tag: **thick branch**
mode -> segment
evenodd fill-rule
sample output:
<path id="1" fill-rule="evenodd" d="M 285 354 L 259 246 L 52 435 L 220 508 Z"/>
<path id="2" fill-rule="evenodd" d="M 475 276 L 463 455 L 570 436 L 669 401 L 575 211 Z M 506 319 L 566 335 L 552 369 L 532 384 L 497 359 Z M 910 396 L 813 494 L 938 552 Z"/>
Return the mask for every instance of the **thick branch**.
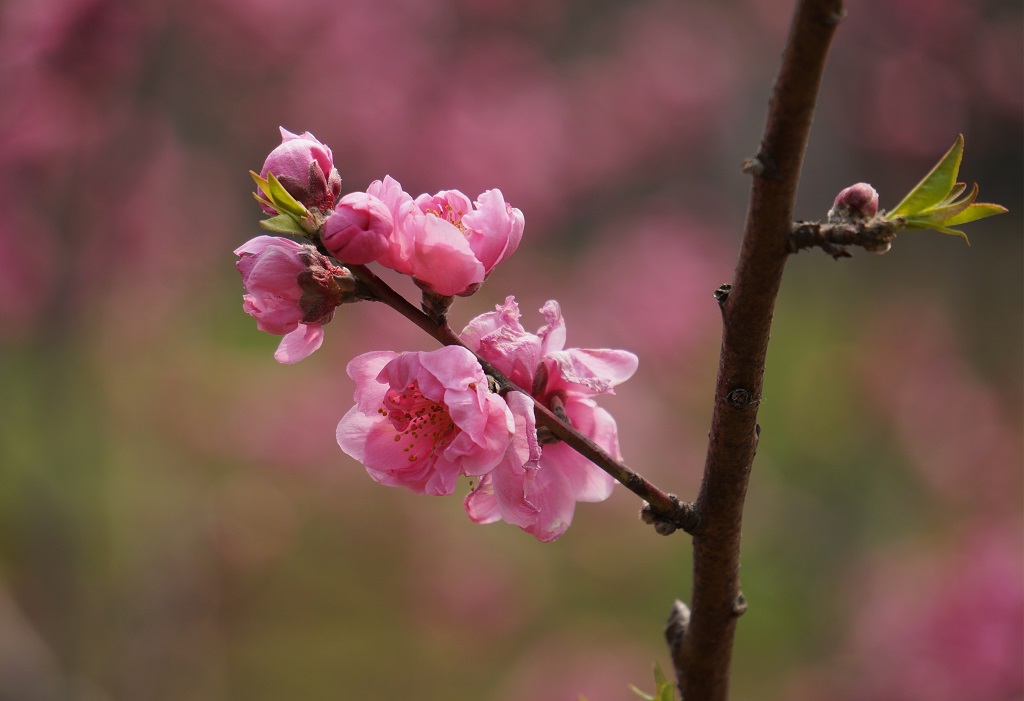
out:
<path id="1" fill-rule="evenodd" d="M 645 522 L 653 524 L 658 532 L 666 535 L 678 529 L 691 533 L 699 527 L 699 516 L 692 504 L 680 501 L 676 496 L 665 492 L 621 462 L 614 459 L 609 453 L 561 419 L 552 411 L 533 398 L 529 392 L 519 387 L 485 359 L 474 353 L 486 374 L 497 382 L 499 392 L 503 395 L 510 391 L 519 391 L 534 400 L 537 425 L 547 427 L 552 434 L 588 459 L 646 502 L 643 514 Z M 442 344 L 467 346 L 442 318 L 438 321 L 416 307 L 365 266 L 349 265 L 351 271 L 379 301 L 386 303 Z"/>
<path id="2" fill-rule="evenodd" d="M 828 48 L 837 25 L 844 13 L 842 0 L 798 0 L 770 107 L 760 152 L 744 166 L 754 178 L 742 245 L 731 291 L 722 303 L 724 330 L 710 436 L 703 480 L 696 504 L 704 522 L 693 540 L 693 583 L 690 619 L 681 643 L 673 646 L 672 655 L 681 690 L 686 701 L 724 701 L 728 695 L 728 679 L 736 620 L 745 608 L 739 585 L 739 557 L 742 510 L 758 435 L 756 417 L 761 395 L 766 353 L 774 306 L 789 248 L 789 237 L 798 182 Z"/>

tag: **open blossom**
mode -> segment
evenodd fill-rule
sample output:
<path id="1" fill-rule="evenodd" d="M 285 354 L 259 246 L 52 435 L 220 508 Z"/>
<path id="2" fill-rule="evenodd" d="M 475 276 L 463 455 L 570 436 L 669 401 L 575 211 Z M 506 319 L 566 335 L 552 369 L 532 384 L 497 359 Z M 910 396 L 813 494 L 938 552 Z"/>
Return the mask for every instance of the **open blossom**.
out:
<path id="1" fill-rule="evenodd" d="M 473 354 L 460 346 L 449 346 L 433 351 L 398 354 L 390 351 L 372 352 L 358 356 L 349 363 L 346 371 L 356 384 L 355 405 L 342 419 L 337 428 L 338 443 L 345 452 L 363 464 L 372 478 L 385 485 L 405 487 L 415 492 L 434 495 L 452 494 L 460 475 L 479 476 L 488 474 L 506 455 L 517 430 L 515 418 L 503 399 L 488 390 L 487 380 Z"/>
<path id="2" fill-rule="evenodd" d="M 334 166 L 332 151 L 310 133 L 294 134 L 281 127 L 282 143 L 269 154 L 260 173 L 265 178 L 272 172 L 288 192 L 298 201 L 308 208 L 318 209 L 325 212 L 332 209 L 341 191 L 342 184 L 340 175 Z M 267 214 L 274 215 L 278 212 L 270 207 L 260 204 Z"/>
<path id="3" fill-rule="evenodd" d="M 321 240 L 332 256 L 348 264 L 359 265 L 375 261 L 389 249 L 389 239 L 394 229 L 394 219 L 388 206 L 375 196 L 362 192 L 354 192 L 343 197 L 325 222 Z"/>
<path id="4" fill-rule="evenodd" d="M 616 422 L 609 413 L 597 405 L 593 398 L 597 394 L 612 393 L 614 387 L 632 376 L 639 364 L 636 356 L 626 351 L 603 349 L 565 349 L 565 326 L 557 302 L 549 301 L 540 309 L 547 323 L 535 334 L 525 331 L 519 322 L 520 312 L 512 296 L 492 312 L 486 313 L 471 321 L 461 335 L 467 345 L 493 364 L 521 387 L 529 388 L 534 398 L 553 411 L 564 415 L 574 427 L 620 460 Z M 483 523 L 504 520 L 513 522 L 543 541 L 550 541 L 562 535 L 571 523 L 577 501 L 601 501 L 609 497 L 615 483 L 613 478 L 564 443 L 556 442 L 540 446 L 540 457 L 535 467 L 528 463 L 517 467 L 512 461 L 504 462 L 485 477 L 465 501 L 466 511 L 473 521 Z"/>
<path id="5" fill-rule="evenodd" d="M 375 181 L 366 192 L 384 201 L 392 213 L 395 227 L 388 252 L 380 257 L 379 262 L 389 268 L 414 277 L 421 287 L 439 295 L 472 295 L 491 271 L 515 251 L 521 240 L 524 228 L 524 218 L 521 211 L 506 203 L 500 190 L 494 189 L 482 193 L 475 202 L 457 190 L 442 191 L 433 196 L 424 194 L 415 199 L 403 191 L 399 183 L 388 176 L 382 181 Z"/>
<path id="6" fill-rule="evenodd" d="M 280 237 L 260 236 L 247 242 L 234 251 L 240 258 L 235 264 L 242 276 L 246 292 L 243 298 L 243 310 L 255 318 L 261 331 L 284 336 L 275 354 L 275 359 L 282 363 L 294 363 L 306 357 L 319 348 L 323 340 L 323 326 L 333 318 L 334 310 L 354 287 L 354 281 L 348 271 L 331 264 L 329 260 L 310 245 L 301 245 L 292 240 Z"/>

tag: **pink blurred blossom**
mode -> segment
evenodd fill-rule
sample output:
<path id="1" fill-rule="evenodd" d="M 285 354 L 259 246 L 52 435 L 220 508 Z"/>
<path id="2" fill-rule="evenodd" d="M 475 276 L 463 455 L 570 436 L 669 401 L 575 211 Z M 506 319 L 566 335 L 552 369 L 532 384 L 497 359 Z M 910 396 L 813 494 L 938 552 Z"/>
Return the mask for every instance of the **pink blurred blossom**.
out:
<path id="1" fill-rule="evenodd" d="M 694 4 L 656 2 L 651 4 L 624 6 L 608 51 L 569 66 L 564 84 L 572 105 L 567 134 L 572 158 L 568 171 L 570 182 L 594 186 L 607 178 L 621 179 L 622 172 L 673 147 L 696 147 L 719 122 L 740 78 L 733 38 L 728 30 L 730 23 L 715 9 Z"/>
<path id="2" fill-rule="evenodd" d="M 536 400 L 556 412 L 563 412 L 573 426 L 617 458 L 621 458 L 615 420 L 591 398 L 597 394 L 612 393 L 614 387 L 632 376 L 639 364 L 636 356 L 626 351 L 603 349 L 565 349 L 566 334 L 564 321 L 557 303 L 549 300 L 541 310 L 547 323 L 535 334 L 526 332 L 519 321 L 519 308 L 512 296 L 505 303 L 471 321 L 462 334 L 467 345 L 532 394 Z M 543 444 L 536 469 L 503 464 L 481 481 L 465 500 L 465 507 L 471 519 L 479 523 L 488 523 L 503 519 L 513 522 L 542 541 L 554 540 L 564 533 L 571 523 L 576 501 L 602 501 L 611 495 L 615 480 L 562 442 Z"/>
<path id="3" fill-rule="evenodd" d="M 275 355 L 278 362 L 290 364 L 303 359 L 319 348 L 323 340 L 323 326 L 333 318 L 335 308 L 341 303 L 345 291 L 337 280 L 349 280 L 348 272 L 331 264 L 329 260 L 309 245 L 301 245 L 289 239 L 278 237 L 260 236 L 240 246 L 235 252 L 240 257 L 236 264 L 247 292 L 243 298 L 243 310 L 257 320 L 257 326 L 261 331 L 284 336 Z"/>
<path id="4" fill-rule="evenodd" d="M 685 371 L 680 361 L 708 348 L 708 341 L 720 332 L 720 315 L 712 295 L 717 287 L 731 278 L 735 255 L 724 246 L 725 233 L 659 206 L 650 208 L 639 216 L 617 217 L 608 221 L 591 250 L 578 261 L 577 273 L 570 280 L 571 287 L 588 301 L 577 320 L 587 334 L 604 339 L 609 343 L 644 349 L 645 363 L 654 362 L 671 368 L 673 372 Z"/>
<path id="5" fill-rule="evenodd" d="M 509 557 L 509 549 L 496 547 L 494 539 L 482 538 L 476 529 L 466 528 L 464 521 L 450 519 L 435 511 L 411 509 L 402 513 L 407 525 L 403 540 L 409 552 L 407 575 L 418 584 L 414 587 L 403 587 L 403 604 L 412 613 L 410 623 L 417 637 L 422 635 L 427 645 L 442 643 L 450 646 L 454 638 L 463 647 L 485 655 L 489 651 L 505 655 L 507 642 L 511 636 L 529 626 L 542 602 L 536 591 L 546 579 L 543 560 L 535 558 L 529 564 L 530 581 L 523 580 L 523 564 Z M 431 538 L 423 538 L 422 533 L 433 533 Z"/>
<path id="6" fill-rule="evenodd" d="M 389 239 L 394 230 L 394 220 L 390 209 L 378 198 L 363 192 L 354 192 L 343 197 L 325 222 L 321 240 L 332 256 L 346 263 L 357 265 L 365 264 L 376 260 L 389 249 Z"/>
<path id="7" fill-rule="evenodd" d="M 895 552 L 883 555 L 859 581 L 851 656 L 859 670 L 855 697 L 884 701 L 962 701 L 1012 701 L 1024 694 L 1024 545 L 1020 538 L 1020 524 L 1016 523 L 991 524 L 968 534 L 947 553 L 933 556 Z"/>
<path id="8" fill-rule="evenodd" d="M 918 475 L 944 499 L 954 504 L 985 509 L 1019 507 L 1022 455 L 1020 426 L 1015 424 L 994 388 L 981 381 L 965 362 L 954 331 L 944 313 L 920 301 L 893 307 L 878 319 L 863 342 L 862 384 L 879 417 L 888 422 Z"/>
<path id="9" fill-rule="evenodd" d="M 652 653 L 650 649 L 624 640 L 621 630 L 606 634 L 598 629 L 590 631 L 585 639 L 576 640 L 552 638 L 534 645 L 508 668 L 497 693 L 492 697 L 498 701 L 579 701 L 622 701 L 636 697 L 628 688 L 632 684 L 648 692 L 653 691 L 654 682 L 651 673 Z"/>
<path id="10" fill-rule="evenodd" d="M 343 418 L 337 428 L 338 443 L 345 452 L 363 464 L 372 478 L 385 485 L 403 487 L 419 493 L 438 495 L 451 494 L 460 475 L 481 476 L 492 470 L 505 455 L 516 430 L 516 424 L 509 409 L 501 398 L 488 390 L 487 380 L 473 354 L 458 346 L 448 346 L 435 351 L 398 354 L 388 351 L 365 353 L 348 363 L 348 374 L 356 382 L 355 405 Z"/>
<path id="11" fill-rule="evenodd" d="M 53 284 L 58 271 L 57 256 L 52 234 L 43 227 L 41 222 L 15 209 L 13 216 L 8 215 L 0 219 L 0 326 L 5 337 L 13 338 L 30 331 L 36 320 L 45 310 L 48 300 L 48 292 Z"/>
<path id="12" fill-rule="evenodd" d="M 280 126 L 282 143 L 269 154 L 259 174 L 265 178 L 272 172 L 290 194 L 304 206 L 326 212 L 333 208 L 342 186 L 341 178 L 334 164 L 331 149 L 323 144 L 310 133 L 294 134 Z M 270 215 L 278 214 L 276 210 L 261 203 L 261 207 Z"/>

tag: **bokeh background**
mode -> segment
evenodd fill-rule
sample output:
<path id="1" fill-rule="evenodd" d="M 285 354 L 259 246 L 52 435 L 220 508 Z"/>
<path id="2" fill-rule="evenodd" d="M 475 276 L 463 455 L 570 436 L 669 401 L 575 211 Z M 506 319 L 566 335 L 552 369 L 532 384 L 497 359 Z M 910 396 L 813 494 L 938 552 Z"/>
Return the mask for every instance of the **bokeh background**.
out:
<path id="1" fill-rule="evenodd" d="M 457 325 L 515 293 L 533 329 L 543 300 L 557 298 L 567 316 L 570 346 L 628 348 L 642 358 L 638 375 L 603 403 L 616 415 L 627 461 L 671 492 L 695 496 L 703 461 L 721 325 L 711 291 L 731 278 L 749 186 L 739 164 L 755 152 L 792 5 L 789 0 L 603 2 L 592 0 L 6 0 L 0 7 L 0 698 L 7 701 L 366 699 L 596 701 L 629 699 L 628 682 L 651 689 L 650 664 L 669 665 L 659 631 L 675 597 L 689 595 L 690 557 L 687 537 L 659 538 L 636 518 L 638 502 L 623 490 L 601 505 L 582 505 L 566 537 L 546 545 L 505 524 L 474 526 L 456 498 L 433 499 L 375 485 L 334 443 L 334 425 L 352 403 L 345 363 L 360 351 L 435 347 L 390 310 L 368 304 L 339 309 L 322 350 L 294 367 L 272 361 L 276 342 L 243 314 L 232 249 L 259 232 L 249 175 L 279 141 L 277 126 L 311 131 L 332 147 L 348 192 L 390 173 L 412 192 L 498 188 L 527 216 L 526 236 L 517 254 L 451 314 Z M 834 43 L 800 190 L 798 217 L 821 218 L 839 189 L 863 179 L 892 207 L 963 131 L 967 152 L 961 176 L 1012 213 L 970 226 L 971 246 L 934 232 L 902 234 L 890 254 L 835 262 L 814 250 L 791 259 L 779 301 L 760 420 L 763 431 L 745 518 L 743 584 L 751 608 L 738 625 L 734 698 L 1009 701 L 1024 698 L 1024 549 L 1022 545 L 1022 155 L 1022 10 L 1016 0 L 864 0 L 852 2 Z"/>

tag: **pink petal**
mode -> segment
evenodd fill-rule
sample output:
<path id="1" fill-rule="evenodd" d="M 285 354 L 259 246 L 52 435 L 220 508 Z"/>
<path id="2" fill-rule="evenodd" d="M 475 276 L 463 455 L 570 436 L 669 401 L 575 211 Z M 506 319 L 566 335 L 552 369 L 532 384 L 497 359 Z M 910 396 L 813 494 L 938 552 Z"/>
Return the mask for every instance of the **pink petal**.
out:
<path id="1" fill-rule="evenodd" d="M 416 235 L 412 265 L 412 274 L 418 279 L 428 284 L 437 293 L 443 295 L 455 295 L 484 280 L 484 268 L 475 256 L 461 231 L 451 224 L 433 215 L 426 215 L 422 230 Z"/>
<path id="2" fill-rule="evenodd" d="M 542 355 L 546 356 L 553 352 L 560 351 L 564 348 L 566 337 L 565 323 L 561 313 L 560 307 L 556 300 L 548 300 L 540 310 L 548 323 L 537 332 L 542 340 Z"/>
<path id="3" fill-rule="evenodd" d="M 479 524 L 488 524 L 503 520 L 493 485 L 493 472 L 482 477 L 478 486 L 468 493 L 464 500 L 464 508 L 471 520 Z"/>
<path id="4" fill-rule="evenodd" d="M 480 483 L 465 499 L 464 506 L 470 518 L 477 523 L 487 523 L 502 520 L 525 529 L 536 522 L 538 510 L 526 497 L 526 491 L 533 480 L 541 450 L 537 442 L 532 399 L 515 391 L 507 396 L 508 404 L 514 417 L 516 426 L 515 437 L 498 465 L 482 479 Z"/>
<path id="5" fill-rule="evenodd" d="M 627 351 L 607 349 L 571 349 L 552 353 L 548 356 L 557 364 L 559 375 L 564 382 L 576 385 L 576 389 L 587 394 L 613 393 L 613 387 L 627 380 L 637 371 L 638 359 L 636 355 Z"/>
<path id="6" fill-rule="evenodd" d="M 488 393 L 484 410 L 485 424 L 474 434 L 464 429 L 445 450 L 444 457 L 461 465 L 467 475 L 483 475 L 493 469 L 503 458 L 515 433 L 515 424 L 510 412 L 502 399 L 496 394 Z M 453 418 L 458 426 L 458 422 L 453 414 Z"/>
<path id="7" fill-rule="evenodd" d="M 415 234 L 420 227 L 419 221 L 424 216 L 416 206 L 411 196 L 402 189 L 400 183 L 390 176 L 386 176 L 382 181 L 374 181 L 367 189 L 367 194 L 378 198 L 385 204 L 392 214 L 394 228 L 389 239 L 389 249 L 377 259 L 380 264 L 403 274 L 412 275 L 412 262 Z"/>
<path id="8" fill-rule="evenodd" d="M 283 337 L 273 357 L 282 364 L 293 364 L 307 357 L 319 348 L 323 342 L 324 334 L 323 327 L 318 324 L 307 325 L 299 323 L 296 329 Z"/>
<path id="9" fill-rule="evenodd" d="M 294 241 L 283 237 L 259 236 L 246 242 L 237 248 L 234 253 L 240 256 L 244 254 L 256 255 L 262 252 L 269 246 L 273 244 L 287 248 L 292 248 L 299 250 L 303 247 Z"/>
<path id="10" fill-rule="evenodd" d="M 536 471 L 536 475 L 527 492 L 527 498 L 539 511 L 535 523 L 527 527 L 527 531 L 543 542 L 549 542 L 561 536 L 571 524 L 575 509 L 575 500 L 572 493 L 572 487 L 564 477 L 556 470 L 549 469 L 542 458 L 541 467 Z"/>
<path id="11" fill-rule="evenodd" d="M 399 354 L 389 351 L 377 351 L 359 355 L 349 362 L 346 369 L 348 376 L 355 382 L 356 386 L 354 397 L 358 409 L 367 414 L 374 414 L 381 404 L 387 390 L 387 384 L 378 380 L 378 377 L 385 366 Z"/>
<path id="12" fill-rule="evenodd" d="M 509 295 L 503 305 L 499 305 L 494 312 L 485 313 L 472 320 L 462 332 L 461 337 L 469 347 L 491 362 L 514 382 L 528 391 L 533 383 L 533 377 L 539 360 L 541 343 L 537 336 L 524 330 L 519 321 L 519 309 L 513 297 Z"/>
<path id="13" fill-rule="evenodd" d="M 524 220 L 521 212 L 506 205 L 500 190 L 494 189 L 481 194 L 476 202 L 477 208 L 463 217 L 463 223 L 467 229 L 468 239 L 472 249 L 488 273 L 498 264 L 509 257 L 517 248 L 522 238 Z"/>
<path id="14" fill-rule="evenodd" d="M 541 460 L 547 464 L 556 464 L 570 485 L 576 501 L 597 502 L 605 500 L 612 494 L 616 481 L 607 473 L 564 444 L 560 443 L 545 447 Z M 574 427 L 600 446 L 617 459 L 621 459 L 615 421 L 611 414 L 588 399 L 568 402 L 566 411 Z"/>
<path id="15" fill-rule="evenodd" d="M 470 382 L 481 384 L 486 388 L 486 379 L 477 360 L 469 350 L 460 346 L 446 346 L 433 352 L 419 354 L 419 361 L 422 367 L 445 389 L 465 389 Z M 438 400 L 442 399 L 442 393 L 438 392 L 438 396 L 432 398 Z M 423 386 L 421 383 L 421 390 L 428 396 Z"/>

